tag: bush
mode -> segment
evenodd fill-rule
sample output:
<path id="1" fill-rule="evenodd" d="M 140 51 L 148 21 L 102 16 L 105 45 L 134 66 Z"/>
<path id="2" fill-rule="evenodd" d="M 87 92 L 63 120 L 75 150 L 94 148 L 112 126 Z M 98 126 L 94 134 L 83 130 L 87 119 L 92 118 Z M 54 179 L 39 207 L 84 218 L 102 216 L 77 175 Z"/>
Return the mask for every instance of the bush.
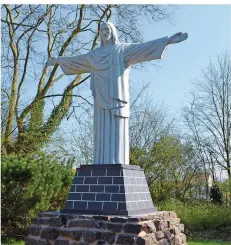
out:
<path id="1" fill-rule="evenodd" d="M 51 210 L 55 210 L 59 209 L 63 206 L 71 184 L 73 176 L 72 169 L 72 164 L 70 160 L 66 164 L 61 163 L 50 156 L 43 155 L 20 156 L 13 155 L 2 158 L 2 206 L 2 229 L 5 234 L 12 235 L 24 235 L 27 227 L 29 225 L 31 218 L 36 217 L 40 211 Z"/>
<path id="2" fill-rule="evenodd" d="M 175 211 L 185 225 L 186 229 L 190 230 L 213 229 L 217 229 L 226 227 L 231 226 L 231 208 L 223 206 L 218 206 L 211 203 L 202 202 L 198 201 L 192 201 L 189 203 L 183 203 L 172 199 L 167 202 L 159 205 L 159 210 L 171 210 Z"/>

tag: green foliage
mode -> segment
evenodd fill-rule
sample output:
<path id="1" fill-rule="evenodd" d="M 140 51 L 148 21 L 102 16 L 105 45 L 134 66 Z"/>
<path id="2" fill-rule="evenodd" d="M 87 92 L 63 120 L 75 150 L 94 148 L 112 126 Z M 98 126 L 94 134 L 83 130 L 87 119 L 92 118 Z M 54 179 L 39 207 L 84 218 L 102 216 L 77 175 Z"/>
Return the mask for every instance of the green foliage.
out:
<path id="1" fill-rule="evenodd" d="M 190 201 L 190 203 L 183 203 L 173 199 L 171 199 L 167 202 L 159 205 L 159 210 L 171 210 L 175 211 L 185 225 L 186 229 L 192 231 L 192 230 L 211 229 L 217 229 L 226 227 L 231 226 L 231 208 L 223 206 L 218 206 L 210 203 L 195 201 Z"/>
<path id="2" fill-rule="evenodd" d="M 12 155 L 2 158 L 2 224 L 4 233 L 9 234 L 22 234 L 29 223 L 31 218 L 35 217 L 40 211 L 49 210 L 55 210 L 61 208 L 64 204 L 67 195 L 73 178 L 72 167 L 72 161 L 61 163 L 52 157 L 41 154 L 40 155 L 18 156 Z"/>
<path id="3" fill-rule="evenodd" d="M 131 149 L 130 154 L 130 158 L 131 164 L 140 165 L 145 171 L 147 181 L 150 188 L 152 197 L 155 202 L 156 203 L 162 202 L 169 199 L 169 194 L 176 199 L 183 200 L 187 198 L 191 188 L 193 187 L 190 182 L 192 178 L 195 174 L 195 169 L 199 169 L 198 163 L 195 159 L 195 154 L 193 149 L 191 145 L 187 142 L 183 142 L 178 136 L 170 135 L 167 135 L 160 137 L 158 141 L 154 142 L 150 151 L 146 153 L 143 149 L 135 148 Z"/>

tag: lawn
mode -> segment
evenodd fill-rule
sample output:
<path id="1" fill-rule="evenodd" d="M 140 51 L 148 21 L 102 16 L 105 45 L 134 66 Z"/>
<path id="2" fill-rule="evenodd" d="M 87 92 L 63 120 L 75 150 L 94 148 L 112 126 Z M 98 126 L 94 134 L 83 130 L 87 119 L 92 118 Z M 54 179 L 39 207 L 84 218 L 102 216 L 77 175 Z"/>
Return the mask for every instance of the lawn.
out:
<path id="1" fill-rule="evenodd" d="M 231 245 L 231 242 L 226 242 L 219 240 L 192 240 L 194 241 L 190 241 L 189 240 L 188 245 Z"/>
<path id="2" fill-rule="evenodd" d="M 188 242 L 188 245 L 231 245 L 231 242 L 225 242 L 217 240 L 216 241 L 214 240 L 192 240 Z M 25 242 L 21 240 L 17 240 L 10 238 L 5 238 L 5 236 L 2 240 L 2 245 L 25 245 Z"/>
<path id="3" fill-rule="evenodd" d="M 9 238 L 5 236 L 2 236 L 1 239 L 1 244 L 4 245 L 25 245 L 25 244 L 24 240 L 20 240 L 12 238 Z"/>

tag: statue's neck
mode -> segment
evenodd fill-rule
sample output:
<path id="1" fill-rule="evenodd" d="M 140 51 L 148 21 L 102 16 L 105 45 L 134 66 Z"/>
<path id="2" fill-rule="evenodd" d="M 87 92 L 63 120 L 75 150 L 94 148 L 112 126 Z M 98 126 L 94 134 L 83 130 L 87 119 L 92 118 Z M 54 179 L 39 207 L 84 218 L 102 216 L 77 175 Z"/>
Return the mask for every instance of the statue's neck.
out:
<path id="1" fill-rule="evenodd" d="M 110 41 L 104 41 L 102 45 L 103 48 L 108 49 L 112 47 L 113 45 L 112 44 L 112 40 L 108 40 Z"/>

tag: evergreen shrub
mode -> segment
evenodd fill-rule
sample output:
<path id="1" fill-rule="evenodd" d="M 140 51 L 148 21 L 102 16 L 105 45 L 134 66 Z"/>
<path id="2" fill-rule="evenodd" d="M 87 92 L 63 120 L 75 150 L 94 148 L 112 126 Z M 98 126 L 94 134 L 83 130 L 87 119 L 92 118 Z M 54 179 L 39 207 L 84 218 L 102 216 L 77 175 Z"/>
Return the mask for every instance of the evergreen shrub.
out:
<path id="1" fill-rule="evenodd" d="M 72 165 L 72 161 L 59 162 L 51 156 L 47 156 L 44 154 L 36 154 L 38 155 L 21 156 L 9 155 L 11 156 L 2 157 L 2 170 L 1 175 L 2 181 L 1 185 L 2 191 L 2 203 L 1 207 L 2 223 L 2 230 L 5 234 L 12 235 L 24 235 L 31 219 L 37 216 L 40 211 L 53 210 L 57 210 L 63 207 L 73 178 Z"/>

